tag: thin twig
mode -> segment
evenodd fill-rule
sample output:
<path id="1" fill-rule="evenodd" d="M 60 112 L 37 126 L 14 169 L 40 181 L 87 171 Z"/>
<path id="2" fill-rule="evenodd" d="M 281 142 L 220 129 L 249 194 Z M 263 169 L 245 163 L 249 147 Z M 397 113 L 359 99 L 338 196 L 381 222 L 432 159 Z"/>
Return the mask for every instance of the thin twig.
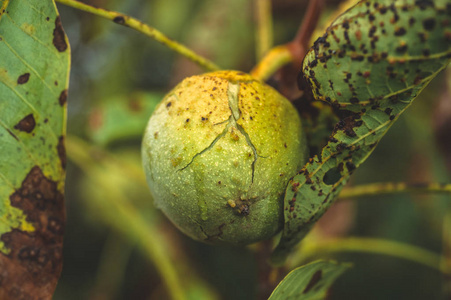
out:
<path id="1" fill-rule="evenodd" d="M 296 84 L 297 74 L 299 73 L 303 59 L 310 46 L 310 38 L 313 33 L 323 7 L 323 0 L 311 0 L 308 7 L 303 20 L 294 39 L 290 42 L 284 45 L 276 47 L 267 52 L 257 65 L 251 70 L 251 74 L 258 79 L 265 80 L 272 76 L 278 69 L 279 71 L 274 78 L 278 81 L 278 90 L 290 100 L 297 98 L 301 93 L 298 89 Z"/>
<path id="2" fill-rule="evenodd" d="M 117 296 L 125 276 L 125 271 L 134 245 L 123 238 L 115 232 L 110 232 L 104 245 L 102 251 L 94 285 L 91 293 L 92 295 L 92 299 L 113 299 Z"/>
<path id="3" fill-rule="evenodd" d="M 302 63 L 304 58 L 311 46 L 310 41 L 318 22 L 319 18 L 324 6 L 324 0 L 310 0 L 302 23 L 294 39 L 287 46 L 292 53 L 293 61 L 291 64 L 280 69 L 277 75 L 281 84 L 279 88 L 282 94 L 291 100 L 295 100 L 303 95 L 304 91 L 299 91 L 298 83 L 297 81 L 302 68 Z"/>
<path id="4" fill-rule="evenodd" d="M 351 237 L 349 238 L 340 238 L 321 241 L 308 242 L 304 241 L 304 243 L 299 250 L 301 254 L 296 263 L 298 264 L 302 264 L 314 258 L 325 255 L 344 252 L 352 252 L 374 254 L 380 254 L 409 260 L 434 269 L 445 274 L 449 271 L 443 263 L 441 256 L 431 251 L 415 246 L 399 242 L 382 239 L 370 238 L 363 238 Z"/>
<path id="5" fill-rule="evenodd" d="M 111 20 L 116 23 L 133 29 L 153 39 L 192 61 L 205 69 L 211 71 L 215 71 L 221 69 L 215 64 L 206 58 L 205 58 L 183 45 L 171 39 L 156 29 L 134 18 L 118 12 L 111 11 L 101 8 L 99 8 L 85 4 L 75 0 L 56 0 L 56 2 L 102 17 Z"/>
<path id="6" fill-rule="evenodd" d="M 273 44 L 273 34 L 272 11 L 271 0 L 254 0 L 257 26 L 256 35 L 256 56 L 258 61 L 262 59 L 265 54 L 270 50 Z"/>
<path id="7" fill-rule="evenodd" d="M 290 44 L 292 48 L 293 54 L 297 60 L 301 60 L 297 63 L 300 65 L 306 52 L 310 45 L 310 38 L 315 29 L 324 5 L 324 0 L 310 0 L 309 4 L 302 23 L 298 30 L 294 39 Z M 301 54 L 301 57 L 298 56 Z"/>
<path id="8" fill-rule="evenodd" d="M 374 183 L 372 184 L 360 185 L 343 189 L 339 196 L 339 199 L 346 199 L 353 198 L 376 195 L 388 194 L 411 193 L 451 193 L 451 184 L 429 183 L 419 184 L 397 183 Z"/>

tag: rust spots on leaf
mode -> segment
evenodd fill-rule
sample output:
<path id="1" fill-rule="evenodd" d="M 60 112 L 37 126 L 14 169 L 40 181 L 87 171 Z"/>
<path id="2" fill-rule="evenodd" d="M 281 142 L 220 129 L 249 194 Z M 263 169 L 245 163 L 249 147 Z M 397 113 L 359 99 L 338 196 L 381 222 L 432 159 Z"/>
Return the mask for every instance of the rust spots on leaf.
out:
<path id="1" fill-rule="evenodd" d="M 64 52 L 68 47 L 65 37 L 65 34 L 62 25 L 60 16 L 56 16 L 58 17 L 55 20 L 55 27 L 53 33 L 53 44 L 58 51 L 60 52 Z"/>
<path id="2" fill-rule="evenodd" d="M 11 205 L 22 210 L 27 217 L 27 221 L 31 223 L 36 230 L 32 232 L 26 232 L 16 229 L 1 235 L 0 239 L 9 251 L 7 255 L 0 252 L 0 299 L 51 299 L 54 290 L 62 267 L 62 247 L 64 228 L 64 197 L 57 189 L 57 183 L 44 176 L 40 168 L 36 166 L 29 171 L 20 188 L 10 196 Z"/>
<path id="3" fill-rule="evenodd" d="M 28 82 L 30 75 L 30 73 L 26 73 L 21 75 L 20 75 L 17 80 L 17 83 L 20 84 L 24 84 Z"/>
<path id="4" fill-rule="evenodd" d="M 62 91 L 60 95 L 58 101 L 59 99 L 59 103 L 62 107 L 63 106 L 66 104 L 67 100 L 68 93 L 67 89 L 66 89 Z"/>
<path id="5" fill-rule="evenodd" d="M 434 18 L 429 18 L 423 21 L 423 28 L 428 31 L 432 31 L 435 28 L 436 22 Z"/>
<path id="6" fill-rule="evenodd" d="M 67 168 L 66 167 L 66 152 L 65 147 L 64 138 L 65 137 L 61 136 L 57 145 L 57 152 L 63 169 Z"/>
<path id="7" fill-rule="evenodd" d="M 360 123 L 356 122 L 355 118 L 352 116 L 339 121 L 335 127 L 334 131 L 337 132 L 338 130 L 342 130 L 347 136 L 352 137 L 356 137 L 356 133 L 354 132 L 354 128 L 359 126 Z"/>
<path id="8" fill-rule="evenodd" d="M 309 292 L 312 288 L 316 286 L 318 282 L 322 279 L 322 270 L 319 270 L 315 272 L 307 285 L 303 292 L 305 294 Z"/>
<path id="9" fill-rule="evenodd" d="M 15 125 L 14 128 L 18 130 L 28 132 L 26 133 L 31 133 L 35 127 L 36 123 L 33 114 L 30 114 L 26 116 Z"/>
<path id="10" fill-rule="evenodd" d="M 423 78 L 422 77 L 418 75 L 419 76 L 416 76 L 413 83 L 415 84 L 413 85 L 417 85 L 421 83 L 422 83 Z"/>
<path id="11" fill-rule="evenodd" d="M 359 42 L 361 40 L 362 36 L 362 34 L 360 30 L 357 30 L 355 33 L 356 38 Z"/>
<path id="12" fill-rule="evenodd" d="M 407 31 L 406 30 L 405 28 L 401 27 L 400 27 L 396 29 L 394 33 L 396 37 L 397 36 L 401 36 L 405 35 Z"/>

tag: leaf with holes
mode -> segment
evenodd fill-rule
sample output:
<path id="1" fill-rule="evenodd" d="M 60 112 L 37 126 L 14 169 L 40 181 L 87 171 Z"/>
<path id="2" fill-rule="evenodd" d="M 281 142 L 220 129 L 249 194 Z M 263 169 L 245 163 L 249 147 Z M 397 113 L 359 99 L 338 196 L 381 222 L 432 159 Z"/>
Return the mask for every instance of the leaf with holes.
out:
<path id="1" fill-rule="evenodd" d="M 445 0 L 428 1 L 400 0 L 395 2 L 391 0 L 367 0 L 360 2 L 335 20 L 322 37 L 317 40 L 304 59 L 303 72 L 312 89 L 316 99 L 328 102 L 340 110 L 341 117 L 321 154 L 312 158 L 306 166 L 289 183 L 285 197 L 285 221 L 282 239 L 273 254 L 273 261 L 277 263 L 283 262 L 290 249 L 299 242 L 333 202 L 353 171 L 370 155 L 379 141 L 394 122 L 428 83 L 444 68 L 448 65 L 451 54 L 451 4 Z"/>
<path id="2" fill-rule="evenodd" d="M 279 284 L 273 292 L 268 300 L 293 300 L 302 299 L 306 300 L 311 299 L 324 299 L 327 291 L 338 277 L 342 275 L 352 265 L 327 261 L 316 261 L 291 271 Z"/>
<path id="3" fill-rule="evenodd" d="M 0 299 L 51 299 L 62 265 L 62 245 L 65 217 L 63 195 L 66 163 L 64 142 L 66 117 L 66 103 L 70 57 L 69 46 L 54 2 L 50 0 L 26 0 L 18 1 L 0 0 L 0 147 L 2 155 L 0 157 Z"/>

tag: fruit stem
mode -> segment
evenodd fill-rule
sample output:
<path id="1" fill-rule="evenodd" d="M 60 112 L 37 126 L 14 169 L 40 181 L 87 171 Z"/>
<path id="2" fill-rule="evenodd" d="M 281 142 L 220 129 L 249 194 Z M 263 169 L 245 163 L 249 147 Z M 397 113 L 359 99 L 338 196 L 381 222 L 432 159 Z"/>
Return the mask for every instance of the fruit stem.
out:
<path id="1" fill-rule="evenodd" d="M 259 62 L 251 71 L 250 74 L 257 79 L 262 81 L 266 81 L 270 77 L 278 70 L 285 65 L 293 61 L 293 56 L 287 45 L 281 45 L 273 48 L 266 53 L 266 54 Z"/>
<path id="2" fill-rule="evenodd" d="M 96 7 L 74 0 L 56 0 L 56 2 L 105 18 L 111 20 L 115 23 L 121 25 L 131 28 L 153 39 L 195 63 L 209 71 L 215 71 L 220 69 L 216 64 L 196 53 L 192 50 L 181 44 L 171 39 L 156 29 L 146 24 L 139 20 L 124 14 L 118 12 L 106 10 L 106 9 Z"/>
<path id="3" fill-rule="evenodd" d="M 275 77 L 280 84 L 278 90 L 286 97 L 291 100 L 299 97 L 300 93 L 296 84 L 296 79 L 302 64 L 303 59 L 305 55 L 310 47 L 310 40 L 318 21 L 324 5 L 324 0 L 313 0 L 309 2 L 303 21 L 300 25 L 296 35 L 292 41 L 286 44 L 272 48 L 266 54 L 255 67 L 250 71 L 251 75 L 258 79 L 265 81 L 278 71 Z"/>

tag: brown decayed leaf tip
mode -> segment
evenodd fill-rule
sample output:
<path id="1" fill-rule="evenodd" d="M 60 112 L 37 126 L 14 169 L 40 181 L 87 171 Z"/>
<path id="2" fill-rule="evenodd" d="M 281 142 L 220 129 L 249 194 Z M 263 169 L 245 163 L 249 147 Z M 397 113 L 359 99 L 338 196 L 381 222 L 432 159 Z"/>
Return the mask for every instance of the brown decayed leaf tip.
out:
<path id="1" fill-rule="evenodd" d="M 31 232 L 26 232 L 16 229 L 3 234 L 0 239 L 10 251 L 8 255 L 0 253 L 0 299 L 51 299 L 62 267 L 62 247 L 65 217 L 63 194 L 57 190 L 57 183 L 45 177 L 40 168 L 36 165 L 30 171 L 22 183 L 21 187 L 10 196 L 11 205 L 22 210 L 27 217 L 27 221 L 34 225 L 35 231 Z"/>

